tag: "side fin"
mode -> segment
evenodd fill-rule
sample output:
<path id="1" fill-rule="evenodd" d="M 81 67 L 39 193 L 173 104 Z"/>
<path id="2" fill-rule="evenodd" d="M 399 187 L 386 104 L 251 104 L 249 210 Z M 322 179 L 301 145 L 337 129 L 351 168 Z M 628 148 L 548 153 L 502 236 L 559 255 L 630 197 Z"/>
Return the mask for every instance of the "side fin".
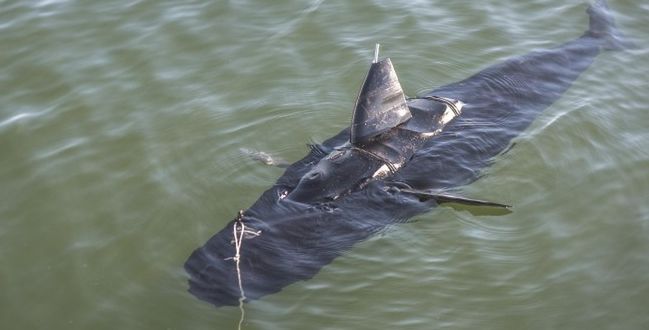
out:
<path id="1" fill-rule="evenodd" d="M 476 206 L 482 206 L 502 208 L 507 210 L 511 209 L 511 205 L 488 201 L 476 199 L 469 198 L 447 194 L 439 193 L 435 193 L 426 191 L 411 189 L 400 189 L 400 191 L 405 193 L 409 193 L 421 198 L 428 199 L 432 199 L 439 203 L 453 203 Z"/>
<path id="2" fill-rule="evenodd" d="M 286 161 L 280 158 L 274 157 L 270 154 L 266 152 L 257 150 L 244 148 L 240 148 L 239 150 L 241 154 L 250 158 L 253 160 L 260 162 L 266 165 L 275 166 L 281 168 L 286 168 L 291 164 Z"/>
<path id="3" fill-rule="evenodd" d="M 402 89 L 393 66 L 389 58 L 378 61 L 378 44 L 375 56 L 356 101 L 353 114 L 350 135 L 350 142 L 355 145 L 371 142 L 375 137 L 409 120 L 412 116 L 410 112 Z"/>

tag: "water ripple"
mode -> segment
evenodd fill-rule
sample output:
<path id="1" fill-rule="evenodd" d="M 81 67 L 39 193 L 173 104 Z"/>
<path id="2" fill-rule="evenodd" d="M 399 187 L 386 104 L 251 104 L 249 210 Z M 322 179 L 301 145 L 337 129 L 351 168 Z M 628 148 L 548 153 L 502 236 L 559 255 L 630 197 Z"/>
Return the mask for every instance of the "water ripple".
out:
<path id="1" fill-rule="evenodd" d="M 233 328 L 238 320 L 238 309 L 213 309 L 187 294 L 181 265 L 189 253 L 275 182 L 283 170 L 257 164 L 239 153 L 240 147 L 262 150 L 292 161 L 305 155 L 305 143 L 322 141 L 349 124 L 350 112 L 375 42 L 382 43 L 382 54 L 392 58 L 408 96 L 456 81 L 505 58 L 558 44 L 582 34 L 587 26 L 584 1 L 529 1 L 449 2 L 364 0 L 349 2 L 314 0 L 188 2 L 100 1 L 8 1 L 0 5 L 0 87 L 0 185 L 0 250 L 3 296 L 12 301 L 0 310 L 0 328 Z M 627 52 L 604 52 L 560 100 L 540 116 L 507 153 L 499 156 L 480 180 L 460 190 L 464 195 L 514 204 L 513 213 L 502 216 L 482 216 L 443 206 L 363 242 L 310 279 L 247 306 L 246 328 L 275 329 L 479 328 L 484 329 L 523 328 L 643 328 L 649 321 L 646 312 L 649 218 L 648 194 L 649 140 L 645 65 L 649 61 L 647 3 L 610 2 L 619 26 L 639 47 Z"/>

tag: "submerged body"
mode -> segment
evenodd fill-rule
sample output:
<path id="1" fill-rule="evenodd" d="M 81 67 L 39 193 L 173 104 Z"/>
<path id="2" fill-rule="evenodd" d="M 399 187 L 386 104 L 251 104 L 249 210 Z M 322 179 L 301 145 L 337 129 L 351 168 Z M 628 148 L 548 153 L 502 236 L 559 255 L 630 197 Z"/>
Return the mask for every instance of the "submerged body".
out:
<path id="1" fill-rule="evenodd" d="M 434 198 L 410 193 L 404 187 L 420 190 L 444 190 L 464 185 L 476 180 L 493 158 L 508 148 L 512 139 L 519 135 L 540 113 L 562 95 L 603 49 L 615 47 L 612 24 L 604 3 L 589 7 L 591 27 L 583 36 L 555 48 L 531 53 L 490 67 L 462 81 L 438 88 L 427 95 L 459 100 L 464 103 L 462 113 L 449 122 L 433 137 L 416 144 L 398 170 L 366 182 L 358 189 L 332 189 L 336 198 L 332 198 L 328 192 L 318 195 L 311 191 L 297 191 L 301 184 L 333 150 L 349 143 L 350 129 L 345 129 L 312 151 L 304 158 L 289 166 L 282 176 L 250 207 L 191 255 L 185 264 L 192 294 L 217 306 L 238 304 L 242 296 L 249 300 L 273 293 L 294 282 L 311 278 L 325 265 L 357 243 L 393 224 L 405 221 L 411 217 L 429 210 L 438 204 Z M 412 113 L 435 111 L 437 102 L 430 99 L 414 99 L 406 103 Z M 238 224 L 244 224 L 247 232 L 243 234 L 239 252 L 234 243 Z M 237 263 L 231 258 L 240 253 Z"/>

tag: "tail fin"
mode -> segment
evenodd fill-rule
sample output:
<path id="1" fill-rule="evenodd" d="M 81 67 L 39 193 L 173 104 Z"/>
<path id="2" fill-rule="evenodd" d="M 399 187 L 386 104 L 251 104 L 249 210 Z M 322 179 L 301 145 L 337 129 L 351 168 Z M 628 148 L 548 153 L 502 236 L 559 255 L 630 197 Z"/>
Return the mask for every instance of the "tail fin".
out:
<path id="1" fill-rule="evenodd" d="M 589 29 L 586 34 L 594 38 L 602 40 L 602 47 L 606 50 L 621 50 L 629 48 L 633 48 L 633 44 L 624 40 L 625 38 L 617 28 L 614 19 L 606 1 L 607 0 L 596 0 L 594 3 L 590 4 L 587 10 L 590 18 Z"/>

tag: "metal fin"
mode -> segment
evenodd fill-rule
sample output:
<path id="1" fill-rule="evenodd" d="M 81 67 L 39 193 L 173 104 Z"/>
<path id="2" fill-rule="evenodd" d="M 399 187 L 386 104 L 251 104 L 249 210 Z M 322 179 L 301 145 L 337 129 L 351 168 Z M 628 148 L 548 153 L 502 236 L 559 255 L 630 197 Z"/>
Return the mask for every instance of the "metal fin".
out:
<path id="1" fill-rule="evenodd" d="M 421 198 L 428 199 L 433 199 L 439 203 L 455 203 L 467 205 L 480 206 L 495 207 L 507 209 L 511 209 L 511 205 L 488 201 L 458 196 L 441 193 L 434 193 L 426 191 L 417 190 L 411 189 L 400 189 L 401 192 L 413 194 Z"/>
<path id="2" fill-rule="evenodd" d="M 405 95 L 399 82 L 393 66 L 389 58 L 378 61 L 378 46 L 375 52 L 375 62 L 372 63 L 363 85 L 359 93 L 355 106 L 352 121 L 350 137 L 350 142 L 355 145 L 371 142 L 374 138 L 383 133 L 410 119 L 412 116 L 406 102 Z"/>

